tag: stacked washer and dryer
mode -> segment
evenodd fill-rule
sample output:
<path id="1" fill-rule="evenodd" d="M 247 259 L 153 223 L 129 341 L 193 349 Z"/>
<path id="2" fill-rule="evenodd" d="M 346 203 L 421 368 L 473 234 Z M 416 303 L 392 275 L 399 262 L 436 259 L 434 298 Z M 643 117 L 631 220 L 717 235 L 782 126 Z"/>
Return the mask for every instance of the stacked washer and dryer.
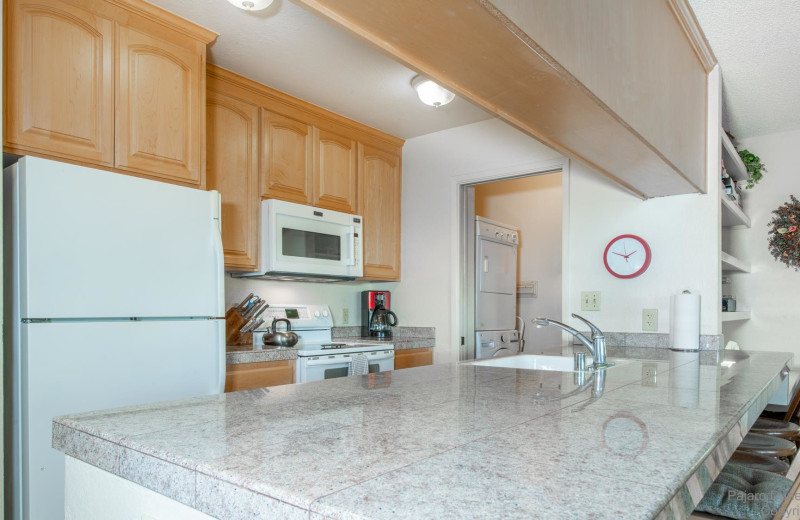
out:
<path id="1" fill-rule="evenodd" d="M 515 329 L 516 321 L 517 260 L 519 240 L 518 228 L 481 217 L 475 216 L 475 359 L 483 359 L 518 354 L 520 344 L 520 333 Z"/>

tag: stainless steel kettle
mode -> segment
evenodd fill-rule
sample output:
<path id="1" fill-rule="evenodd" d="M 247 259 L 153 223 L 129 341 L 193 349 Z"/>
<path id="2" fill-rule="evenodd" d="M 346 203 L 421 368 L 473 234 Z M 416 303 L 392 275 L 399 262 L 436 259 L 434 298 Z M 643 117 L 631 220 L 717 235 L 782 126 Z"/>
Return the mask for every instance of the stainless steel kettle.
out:
<path id="1" fill-rule="evenodd" d="M 286 347 L 293 347 L 299 340 L 299 336 L 291 330 L 291 323 L 288 319 L 282 318 L 273 319 L 270 329 L 263 335 L 263 345 Z M 279 322 L 286 322 L 286 331 L 278 331 L 276 327 Z"/>

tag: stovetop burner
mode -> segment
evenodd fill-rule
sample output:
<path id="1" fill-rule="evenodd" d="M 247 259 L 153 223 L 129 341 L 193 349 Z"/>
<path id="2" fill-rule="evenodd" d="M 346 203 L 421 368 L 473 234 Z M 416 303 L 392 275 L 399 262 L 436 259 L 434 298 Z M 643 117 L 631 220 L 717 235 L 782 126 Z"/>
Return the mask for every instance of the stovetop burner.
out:
<path id="1" fill-rule="evenodd" d="M 345 343 L 329 343 L 327 344 L 322 344 L 321 343 L 320 348 L 324 350 L 331 349 L 339 349 L 344 348 L 348 345 Z"/>

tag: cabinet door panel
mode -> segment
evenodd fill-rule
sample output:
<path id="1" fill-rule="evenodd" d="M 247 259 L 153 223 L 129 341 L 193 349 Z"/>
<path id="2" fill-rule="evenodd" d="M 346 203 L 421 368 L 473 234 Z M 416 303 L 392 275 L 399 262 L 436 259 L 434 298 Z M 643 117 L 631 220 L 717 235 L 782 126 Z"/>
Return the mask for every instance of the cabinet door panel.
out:
<path id="1" fill-rule="evenodd" d="M 214 91 L 208 91 L 206 104 L 207 140 L 207 188 L 219 191 L 222 198 L 222 234 L 226 269 L 239 271 L 258 269 L 259 200 L 258 185 L 258 107 Z"/>
<path id="2" fill-rule="evenodd" d="M 357 181 L 356 142 L 348 137 L 323 129 L 315 129 L 315 145 L 314 200 L 313 205 L 342 212 L 351 213 L 356 213 Z"/>
<path id="3" fill-rule="evenodd" d="M 55 156 L 107 166 L 113 165 L 113 48 L 114 30 L 113 23 L 67 4 L 54 0 L 41 1 L 15 0 L 8 3 L 6 83 L 7 93 L 5 143 L 13 148 L 36 151 Z"/>
<path id="4" fill-rule="evenodd" d="M 401 172 L 399 151 L 391 153 L 359 143 L 360 211 L 363 217 L 364 278 L 379 280 L 400 280 L 401 243 Z"/>
<path id="5" fill-rule="evenodd" d="M 295 360 L 290 360 L 262 362 L 231 365 L 227 366 L 225 392 L 232 392 L 294 383 L 295 377 Z"/>
<path id="6" fill-rule="evenodd" d="M 261 197 L 272 198 L 304 204 L 312 204 L 312 127 L 308 124 L 274 113 L 262 108 L 262 148 Z"/>
<path id="7" fill-rule="evenodd" d="M 201 54 L 125 27 L 118 27 L 118 66 L 116 127 L 117 133 L 116 166 L 123 169 L 192 186 L 202 186 L 204 167 L 202 163 L 204 90 L 203 59 Z"/>
<path id="8" fill-rule="evenodd" d="M 431 365 L 433 362 L 433 347 L 423 347 L 425 348 L 405 349 L 395 350 L 395 370 Z"/>

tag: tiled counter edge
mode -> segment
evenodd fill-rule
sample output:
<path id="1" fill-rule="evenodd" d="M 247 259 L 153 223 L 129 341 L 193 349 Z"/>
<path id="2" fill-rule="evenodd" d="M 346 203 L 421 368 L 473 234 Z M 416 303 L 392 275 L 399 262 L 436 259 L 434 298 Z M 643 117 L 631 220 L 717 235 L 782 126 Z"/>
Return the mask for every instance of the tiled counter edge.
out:
<path id="1" fill-rule="evenodd" d="M 687 479 L 655 518 L 659 520 L 687 519 L 710 487 L 763 410 L 772 396 L 778 388 L 782 380 L 782 375 L 778 372 L 759 394 L 755 396 L 749 405 L 745 407 L 744 413 L 717 445 L 710 449 L 708 455 L 695 466 Z"/>
<path id="2" fill-rule="evenodd" d="M 139 485 L 209 515 L 219 518 L 227 518 L 236 510 L 247 516 L 247 511 L 257 511 L 267 513 L 268 517 L 286 519 L 307 519 L 311 513 L 307 510 L 250 489 L 245 489 L 218 478 L 209 476 L 194 469 L 160 459 L 149 454 L 145 454 L 121 445 L 122 439 L 101 438 L 76 428 L 67 421 L 56 418 L 53 425 L 52 446 L 67 455 Z"/>

